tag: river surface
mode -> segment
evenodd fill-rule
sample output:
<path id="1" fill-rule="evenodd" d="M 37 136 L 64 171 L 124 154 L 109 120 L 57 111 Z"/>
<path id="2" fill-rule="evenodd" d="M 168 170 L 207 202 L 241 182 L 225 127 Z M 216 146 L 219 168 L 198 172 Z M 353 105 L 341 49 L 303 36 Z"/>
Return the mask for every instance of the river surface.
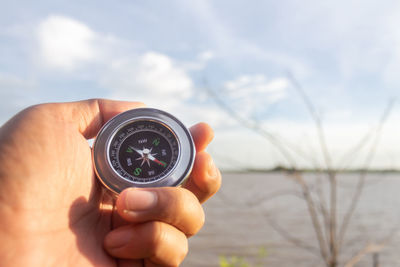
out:
<path id="1" fill-rule="evenodd" d="M 324 266 L 318 253 L 318 244 L 313 226 L 299 184 L 289 176 L 283 173 L 224 173 L 222 189 L 216 195 L 205 204 L 206 222 L 202 230 L 188 242 L 190 247 L 189 253 L 182 266 L 186 267 L 219 266 L 219 257 L 224 256 L 228 259 L 234 256 L 240 257 L 251 266 L 292 266 L 301 267 Z M 341 251 L 340 266 L 355 255 L 369 243 L 384 245 L 380 252 L 374 256 L 379 258 L 380 267 L 389 266 L 400 266 L 400 174 L 396 173 L 382 174 L 371 173 L 366 176 L 365 184 L 354 214 L 346 232 Z M 350 203 L 360 175 L 356 174 L 342 174 L 338 176 L 337 199 L 338 228 L 342 222 Z M 315 174 L 306 174 L 304 179 L 314 192 L 321 188 L 324 203 L 327 207 L 329 187 L 326 177 Z M 356 266 L 373 266 L 373 254 L 366 254 Z M 312 198 L 319 203 L 318 194 L 314 193 Z M 258 251 L 264 251 L 267 255 L 260 256 Z"/>

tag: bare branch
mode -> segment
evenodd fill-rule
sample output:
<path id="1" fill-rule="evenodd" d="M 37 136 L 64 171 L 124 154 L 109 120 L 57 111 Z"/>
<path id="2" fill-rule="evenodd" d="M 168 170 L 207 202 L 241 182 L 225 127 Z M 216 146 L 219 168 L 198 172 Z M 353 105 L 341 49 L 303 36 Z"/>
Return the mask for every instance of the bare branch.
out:
<path id="1" fill-rule="evenodd" d="M 292 196 L 304 201 L 304 198 L 302 194 L 293 190 L 280 190 L 282 191 L 277 191 L 267 195 L 260 198 L 254 199 L 254 198 L 247 202 L 245 203 L 249 206 L 254 206 L 259 205 L 267 201 L 269 201 L 279 197 L 288 196 Z"/>
<path id="2" fill-rule="evenodd" d="M 350 205 L 346 212 L 341 226 L 339 232 L 339 240 L 338 244 L 340 249 L 349 224 L 358 203 L 364 187 L 365 183 L 365 178 L 370 165 L 375 155 L 376 151 L 381 135 L 383 127 L 393 107 L 394 102 L 392 99 L 388 104 L 382 116 L 378 127 L 375 136 L 373 143 L 365 160 L 364 166 L 359 178 L 356 188 L 356 190 L 353 195 Z"/>
<path id="3" fill-rule="evenodd" d="M 365 255 L 382 251 L 384 249 L 385 245 L 384 243 L 379 243 L 377 244 L 373 243 L 369 243 L 361 250 L 351 259 L 343 266 L 346 267 L 354 267 L 356 263 L 358 263 Z"/>
<path id="4" fill-rule="evenodd" d="M 280 235 L 294 245 L 307 251 L 313 254 L 313 255 L 319 255 L 319 253 L 318 249 L 293 236 L 287 231 L 284 229 L 277 223 L 266 213 L 264 213 L 265 218 L 268 220 L 269 225 Z"/>
<path id="5" fill-rule="evenodd" d="M 228 113 L 228 115 L 245 127 L 252 130 L 260 135 L 267 140 L 278 150 L 288 163 L 292 169 L 297 169 L 296 163 L 290 154 L 287 147 L 287 143 L 281 141 L 277 136 L 273 134 L 261 127 L 255 122 L 241 116 L 224 101 L 220 98 L 218 94 L 209 87 L 208 88 L 207 83 L 208 82 L 204 81 L 205 87 L 208 93 L 224 111 Z"/>
<path id="6" fill-rule="evenodd" d="M 321 119 L 314 106 L 312 102 L 303 89 L 299 82 L 294 77 L 291 72 L 288 72 L 288 78 L 291 82 L 294 87 L 300 95 L 315 123 L 320 145 L 325 162 L 327 174 L 328 174 L 330 185 L 330 207 L 329 216 L 330 214 L 329 223 L 329 234 L 330 258 L 327 262 L 333 266 L 337 265 L 336 264 L 337 254 L 336 234 L 337 212 L 336 206 L 337 202 L 336 200 L 337 196 L 337 186 L 336 175 L 332 169 L 331 156 L 327 146 L 326 139 Z"/>
<path id="7" fill-rule="evenodd" d="M 301 185 L 302 190 L 307 206 L 309 213 L 313 226 L 319 246 L 320 254 L 326 263 L 327 261 L 328 263 L 328 253 L 325 245 L 324 236 L 322 230 L 322 228 L 318 219 L 318 217 L 314 203 L 314 202 L 311 196 L 310 191 L 308 186 L 303 179 L 302 176 L 297 173 L 294 173 L 293 175 L 298 183 Z"/>
<path id="8" fill-rule="evenodd" d="M 258 134 L 270 142 L 278 151 L 284 158 L 292 169 L 297 169 L 297 165 L 290 152 L 292 152 L 304 159 L 312 162 L 315 169 L 319 169 L 318 163 L 315 158 L 311 155 L 307 154 L 295 145 L 273 133 L 264 127 L 260 126 L 260 123 L 249 118 L 244 118 L 237 112 L 233 109 L 213 90 L 209 87 L 206 80 L 204 80 L 204 87 L 207 91 L 209 95 L 217 104 L 221 108 L 231 117 L 241 124 L 243 126 L 249 129 Z"/>
<path id="9" fill-rule="evenodd" d="M 303 89 L 299 82 L 298 82 L 290 71 L 289 70 L 287 75 L 292 84 L 299 94 L 306 106 L 316 126 L 317 132 L 319 139 L 320 144 L 322 151 L 322 153 L 324 157 L 327 170 L 330 170 L 332 166 L 331 165 L 331 157 L 328 149 L 324 132 L 321 119 L 312 102 L 308 96 Z"/>
<path id="10" fill-rule="evenodd" d="M 338 172 L 348 169 L 348 168 L 351 164 L 357 157 L 360 153 L 360 152 L 368 143 L 373 136 L 376 130 L 374 126 L 373 128 L 371 128 L 369 132 L 365 134 L 366 135 L 362 138 L 361 138 L 359 142 L 345 154 L 339 162 L 337 166 L 340 166 Z"/>
<path id="11" fill-rule="evenodd" d="M 327 231 L 329 224 L 329 214 L 327 209 L 323 191 L 322 190 L 322 178 L 320 175 L 320 173 L 317 174 L 319 174 L 317 178 L 316 176 L 316 190 L 315 190 L 319 200 L 320 206 L 320 210 L 324 220 L 324 224 Z"/>
<path id="12" fill-rule="evenodd" d="M 382 251 L 387 244 L 391 241 L 398 229 L 399 224 L 397 224 L 389 233 L 385 238 L 378 242 L 370 242 L 354 256 L 343 266 L 346 267 L 352 267 L 358 262 L 366 255 L 372 253 L 376 253 Z"/>
<path id="13" fill-rule="evenodd" d="M 339 162 L 338 166 L 345 166 L 340 168 L 339 172 L 340 171 L 347 169 L 349 165 L 353 162 L 360 153 L 359 153 L 377 133 L 380 129 L 387 118 L 389 116 L 394 104 L 395 100 L 396 99 L 390 99 L 383 113 L 378 122 L 377 126 L 371 128 L 358 143 L 345 154 Z"/>

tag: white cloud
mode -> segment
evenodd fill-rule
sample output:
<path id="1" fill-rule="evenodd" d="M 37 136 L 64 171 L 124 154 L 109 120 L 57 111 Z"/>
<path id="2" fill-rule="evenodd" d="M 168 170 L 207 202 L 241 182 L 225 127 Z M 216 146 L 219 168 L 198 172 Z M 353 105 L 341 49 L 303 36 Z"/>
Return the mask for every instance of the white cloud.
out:
<path id="1" fill-rule="evenodd" d="M 205 50 L 198 54 L 194 60 L 185 62 L 178 61 L 164 54 L 155 51 L 139 52 L 133 48 L 134 44 L 127 45 L 128 40 L 121 40 L 112 36 L 108 36 L 100 32 L 96 32 L 83 23 L 72 18 L 57 15 L 53 15 L 44 19 L 40 24 L 37 31 L 41 58 L 45 66 L 68 71 L 79 69 L 91 73 L 87 63 L 95 63 L 97 76 L 92 78 L 109 91 L 109 97 L 118 99 L 142 101 L 149 105 L 163 109 L 172 110 L 176 107 L 184 106 L 193 94 L 195 89 L 188 71 L 204 69 L 208 61 L 215 57 L 211 50 Z M 186 107 L 193 107 L 192 103 Z"/>
<path id="2" fill-rule="evenodd" d="M 189 125 L 192 125 L 201 121 L 205 122 L 212 126 L 216 130 L 231 128 L 237 126 L 237 122 L 232 118 L 228 116 L 225 112 L 218 107 L 214 105 L 208 105 L 205 103 L 195 104 L 183 104 L 176 106 L 169 111 L 174 114 L 175 114 L 184 122 Z"/>
<path id="3" fill-rule="evenodd" d="M 286 89 L 289 85 L 289 81 L 285 78 L 278 78 L 268 81 L 264 75 L 260 74 L 254 75 L 242 75 L 233 80 L 225 82 L 225 87 L 230 91 L 234 93 L 237 92 L 241 92 L 245 91 L 247 93 L 251 92 L 254 93 L 266 93 L 283 95 Z"/>
<path id="4" fill-rule="evenodd" d="M 399 82 L 398 70 L 400 66 L 400 31 L 398 26 L 400 22 L 400 5 L 398 1 L 388 0 L 383 4 L 375 0 L 321 1 L 308 0 L 304 1 L 296 1 L 282 2 L 280 8 L 285 11 L 285 20 L 279 23 L 279 30 L 284 33 L 286 43 L 292 42 L 297 47 L 311 51 L 315 51 L 315 55 L 303 58 L 316 66 L 311 74 L 315 77 L 335 75 L 335 81 L 345 81 L 353 79 L 360 75 L 367 75 L 375 80 L 398 86 Z M 286 53 L 292 53 L 289 49 Z"/>
<path id="5" fill-rule="evenodd" d="M 108 73 L 101 82 L 106 87 L 112 89 L 112 96 L 116 98 L 139 100 L 151 105 L 169 108 L 187 99 L 192 95 L 193 85 L 192 80 L 185 70 L 181 67 L 171 58 L 163 54 L 155 52 L 148 52 L 140 56 L 134 57 L 128 59 L 116 60 L 111 64 L 111 68 Z"/>
<path id="6" fill-rule="evenodd" d="M 209 61 L 215 58 L 215 53 L 209 50 L 206 50 L 197 55 L 196 60 L 181 62 L 182 68 L 188 71 L 199 71 L 204 70 L 207 65 Z"/>
<path id="7" fill-rule="evenodd" d="M 351 168 L 400 168 L 398 148 L 392 144 L 399 143 L 398 133 L 400 129 L 397 124 L 388 122 L 383 129 L 371 165 L 366 165 L 366 159 L 374 140 L 374 135 L 365 143 L 362 149 L 354 153 L 350 153 L 371 130 L 376 124 L 350 122 L 346 124 L 340 123 L 326 124 L 324 128 L 326 140 L 331 157 L 333 167 L 340 168 L 346 167 Z M 234 131 L 221 129 L 216 136 L 211 151 L 216 158 L 217 164 L 227 169 L 238 169 L 246 167 L 259 168 L 269 168 L 289 163 L 270 141 L 251 131 L 243 128 Z M 303 123 L 284 120 L 272 120 L 265 123 L 271 134 L 283 141 L 280 146 L 287 150 L 296 163 L 296 167 L 305 168 L 326 167 L 315 125 L 311 122 Z M 398 117 L 389 121 L 396 121 Z"/>
<path id="8" fill-rule="evenodd" d="M 58 68 L 66 70 L 71 70 L 77 67 L 82 63 L 94 60 L 98 54 L 96 49 L 95 42 L 98 37 L 95 32 L 86 25 L 78 21 L 68 17 L 56 15 L 51 15 L 41 22 L 37 30 L 37 37 L 41 56 L 46 66 Z"/>
<path id="9" fill-rule="evenodd" d="M 305 59 L 296 55 L 290 54 L 285 51 L 271 48 L 268 44 L 264 44 L 251 39 L 240 36 L 231 23 L 227 20 L 226 13 L 229 9 L 225 10 L 214 8 L 219 5 L 211 1 L 184 1 L 180 0 L 178 5 L 191 15 L 200 32 L 205 30 L 206 40 L 210 41 L 213 47 L 213 53 L 218 55 L 218 58 L 223 58 L 225 65 L 240 65 L 244 61 L 252 60 L 253 61 L 262 61 L 267 62 L 272 65 L 281 70 L 291 70 L 300 78 L 307 77 L 311 75 L 314 70 Z M 234 11 L 229 13 L 237 20 L 238 16 Z M 266 23 L 273 25 L 272 21 L 263 22 L 264 17 L 258 24 Z M 259 31 L 259 27 L 254 29 L 247 29 L 251 32 L 255 30 Z M 240 25 L 247 24 L 241 22 Z M 241 13 L 241 10 L 235 12 L 237 12 Z"/>
<path id="10" fill-rule="evenodd" d="M 175 64 L 171 58 L 162 54 L 154 52 L 147 52 L 141 57 L 137 74 L 135 78 L 137 84 L 145 89 L 152 90 L 160 95 L 158 96 L 173 95 L 177 98 L 187 98 L 190 94 L 193 85 L 191 79 L 185 72 L 185 71 Z"/>
<path id="11" fill-rule="evenodd" d="M 280 77 L 268 79 L 262 74 L 254 74 L 250 75 L 241 75 L 234 79 L 224 82 L 222 90 L 219 93 L 221 99 L 229 106 L 231 110 L 236 111 L 240 117 L 257 121 L 264 121 L 266 114 L 270 110 L 271 106 L 281 101 L 287 97 L 288 93 L 287 91 L 290 86 L 290 82 L 286 78 Z"/>
<path id="12" fill-rule="evenodd" d="M 206 62 L 214 58 L 215 56 L 214 52 L 213 52 L 209 50 L 205 51 L 204 51 L 198 55 L 198 58 L 200 62 Z"/>
<path id="13" fill-rule="evenodd" d="M 290 85 L 289 81 L 285 78 L 277 78 L 269 80 L 262 74 L 255 74 L 253 75 L 242 75 L 238 77 L 233 80 L 228 81 L 224 83 L 225 92 L 229 95 L 228 96 L 234 99 L 240 99 L 240 101 L 244 101 L 245 99 L 249 99 L 249 101 L 254 101 L 254 105 L 261 100 L 262 103 L 269 104 L 274 103 L 286 97 L 287 93 L 287 89 Z"/>

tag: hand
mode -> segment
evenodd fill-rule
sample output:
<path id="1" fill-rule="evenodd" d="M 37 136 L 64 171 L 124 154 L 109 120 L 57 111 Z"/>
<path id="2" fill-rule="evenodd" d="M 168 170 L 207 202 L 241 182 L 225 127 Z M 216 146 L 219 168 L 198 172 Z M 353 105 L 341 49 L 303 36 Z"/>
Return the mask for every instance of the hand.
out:
<path id="1" fill-rule="evenodd" d="M 108 193 L 102 188 L 95 177 L 92 166 L 91 153 L 87 140 L 95 136 L 103 124 L 113 116 L 126 110 L 143 106 L 139 103 L 102 100 L 90 100 L 72 103 L 48 104 L 34 106 L 22 111 L 0 128 L 0 266 L 178 266 L 187 252 L 187 237 L 196 233 L 203 224 L 204 214 L 200 204 L 217 191 L 220 185 L 220 173 L 213 164 L 211 158 L 204 150 L 212 138 L 212 130 L 205 124 L 198 124 L 190 129 L 196 145 L 197 153 L 194 167 L 190 178 L 183 188 L 128 189 L 122 192 L 115 203 Z"/>

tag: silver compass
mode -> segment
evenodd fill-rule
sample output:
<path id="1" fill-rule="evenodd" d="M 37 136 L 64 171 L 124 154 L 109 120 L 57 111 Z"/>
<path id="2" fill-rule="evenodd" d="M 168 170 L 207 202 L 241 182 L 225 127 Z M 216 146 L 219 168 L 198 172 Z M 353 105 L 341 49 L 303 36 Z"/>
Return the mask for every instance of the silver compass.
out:
<path id="1" fill-rule="evenodd" d="M 177 118 L 166 112 L 157 109 L 147 108 L 139 108 L 124 112 L 114 117 L 105 124 L 98 134 L 93 146 L 93 160 L 96 174 L 105 187 L 117 194 L 127 187 L 156 187 L 181 185 L 189 175 L 193 166 L 195 155 L 195 147 L 189 131 Z"/>

